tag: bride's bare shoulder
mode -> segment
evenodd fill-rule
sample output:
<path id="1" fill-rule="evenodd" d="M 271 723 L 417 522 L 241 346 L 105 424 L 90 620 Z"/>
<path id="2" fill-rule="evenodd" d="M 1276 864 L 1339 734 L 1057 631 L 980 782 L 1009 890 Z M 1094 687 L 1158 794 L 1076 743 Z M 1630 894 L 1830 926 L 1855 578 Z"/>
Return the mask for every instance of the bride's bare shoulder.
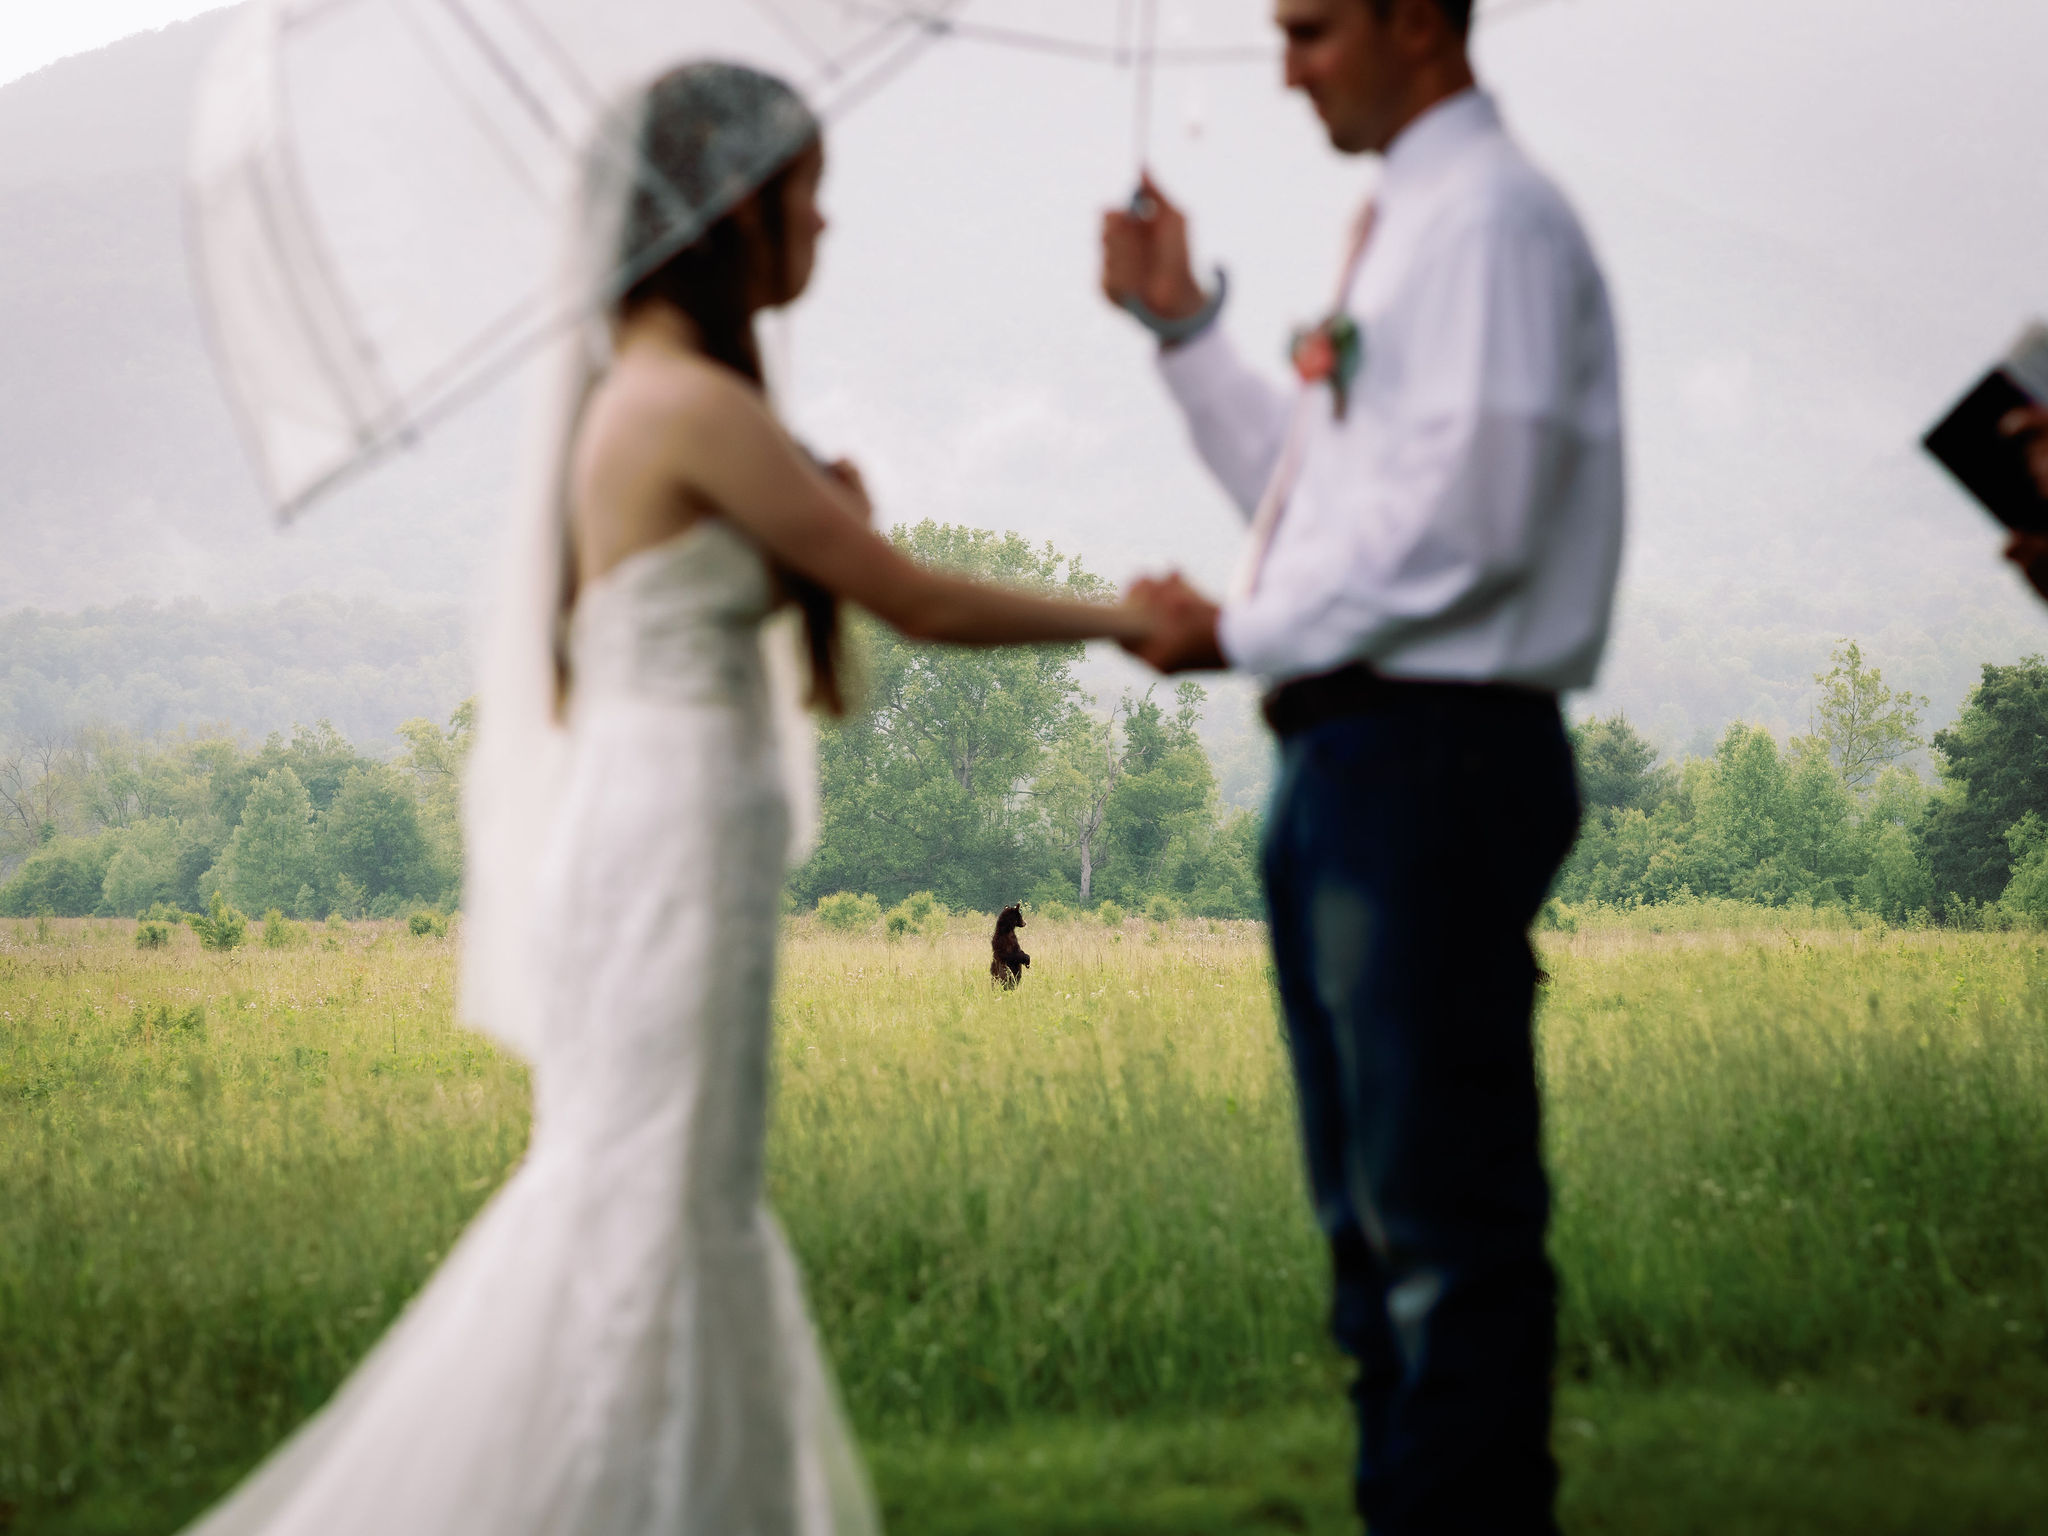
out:
<path id="1" fill-rule="evenodd" d="M 758 429 L 771 419 L 760 392 L 733 371 L 700 355 L 677 350 L 638 349 L 619 356 L 589 404 L 586 426 L 594 434 L 636 436 L 649 430 L 675 443 L 727 438 L 737 429 Z"/>

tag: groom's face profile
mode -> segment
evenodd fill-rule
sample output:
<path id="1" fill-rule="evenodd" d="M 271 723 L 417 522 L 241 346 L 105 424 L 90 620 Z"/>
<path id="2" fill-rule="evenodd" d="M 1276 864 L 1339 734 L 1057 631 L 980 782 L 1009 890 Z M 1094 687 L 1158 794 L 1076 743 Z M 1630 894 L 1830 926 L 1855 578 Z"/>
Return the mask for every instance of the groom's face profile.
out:
<path id="1" fill-rule="evenodd" d="M 1450 47 L 1462 58 L 1462 43 L 1436 0 L 1274 0 L 1274 18 L 1284 37 L 1286 85 L 1306 95 L 1324 124 L 1332 145 L 1344 153 L 1382 152 L 1413 116 L 1418 84 Z"/>

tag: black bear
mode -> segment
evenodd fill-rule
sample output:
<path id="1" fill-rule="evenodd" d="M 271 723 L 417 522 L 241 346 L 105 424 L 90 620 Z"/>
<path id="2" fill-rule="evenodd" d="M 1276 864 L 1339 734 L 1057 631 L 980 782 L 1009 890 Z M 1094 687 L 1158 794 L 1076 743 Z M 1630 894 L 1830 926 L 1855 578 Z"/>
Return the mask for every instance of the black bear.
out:
<path id="1" fill-rule="evenodd" d="M 1022 948 L 1016 936 L 1016 930 L 1026 924 L 1019 905 L 1014 904 L 1004 908 L 999 915 L 992 941 L 992 957 L 990 972 L 992 980 L 1006 989 L 1014 988 L 1021 978 L 1023 968 L 1031 964 L 1030 956 Z"/>

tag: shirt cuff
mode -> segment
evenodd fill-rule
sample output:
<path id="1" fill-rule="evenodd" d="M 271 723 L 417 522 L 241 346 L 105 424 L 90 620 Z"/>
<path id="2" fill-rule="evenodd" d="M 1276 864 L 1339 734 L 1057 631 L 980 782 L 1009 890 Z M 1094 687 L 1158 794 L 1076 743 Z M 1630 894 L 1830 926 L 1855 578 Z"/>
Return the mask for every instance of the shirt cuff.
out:
<path id="1" fill-rule="evenodd" d="M 1372 659 L 1366 634 L 1350 634 L 1346 628 L 1325 623 L 1305 624 L 1293 605 L 1282 603 L 1278 591 L 1259 594 L 1228 603 L 1220 610 L 1215 628 L 1218 647 L 1233 670 L 1255 675 L 1271 685 L 1320 674 L 1355 661 Z"/>
<path id="2" fill-rule="evenodd" d="M 1157 356 L 1157 365 L 1165 384 L 1184 410 L 1193 408 L 1213 395 L 1213 381 L 1230 373 L 1236 367 L 1236 359 L 1219 318 L 1196 336 L 1176 346 L 1159 348 Z"/>
<path id="3" fill-rule="evenodd" d="M 1251 601 L 1247 599 L 1225 604 L 1219 612 L 1216 627 L 1218 646 L 1232 670 L 1266 677 L 1269 669 L 1257 643 L 1258 627 Z"/>

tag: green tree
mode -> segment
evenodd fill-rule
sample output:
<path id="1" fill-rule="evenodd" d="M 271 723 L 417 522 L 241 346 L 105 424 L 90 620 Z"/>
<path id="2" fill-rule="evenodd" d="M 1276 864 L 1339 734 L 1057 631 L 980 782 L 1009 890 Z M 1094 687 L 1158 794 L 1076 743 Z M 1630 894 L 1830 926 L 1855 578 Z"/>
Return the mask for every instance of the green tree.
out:
<path id="1" fill-rule="evenodd" d="M 183 827 L 166 815 L 132 825 L 123 832 L 103 878 L 104 903 L 113 913 L 136 917 L 157 904 L 181 905 L 182 894 L 181 859 L 186 839 Z"/>
<path id="2" fill-rule="evenodd" d="M 371 902 L 436 897 L 438 876 L 418 808 L 409 787 L 394 769 L 381 766 L 349 770 L 320 825 L 320 867 L 333 883 L 347 878 L 363 891 Z M 297 887 L 296 882 L 280 904 L 288 904 Z"/>
<path id="3" fill-rule="evenodd" d="M 1573 850 L 1554 885 L 1555 894 L 1563 901 L 1621 903 L 1644 899 L 1652 861 L 1663 851 L 1669 864 L 1671 849 L 1682 833 L 1674 800 L 1680 777 L 1676 767 L 1657 764 L 1658 750 L 1639 733 L 1623 713 L 1600 719 L 1585 719 L 1571 727 L 1570 734 L 1582 805 L 1582 822 Z"/>
<path id="4" fill-rule="evenodd" d="M 1688 889 L 1681 856 L 1688 830 L 1676 794 L 1651 813 L 1638 809 L 1618 810 L 1610 816 L 1591 810 L 1584 817 L 1577 842 L 1554 887 L 1557 898 L 1570 902 L 1594 901 L 1617 905 L 1663 900 Z"/>
<path id="5" fill-rule="evenodd" d="M 1941 761 L 1944 787 L 1929 809 L 1922 832 L 1937 900 L 1954 896 L 1978 904 L 1998 901 L 2012 875 L 2013 855 L 2008 833 L 2030 813 L 2048 816 L 2048 664 L 2036 655 L 2011 666 L 1987 665 L 1954 725 L 1934 735 L 1933 746 Z"/>
<path id="6" fill-rule="evenodd" d="M 418 805 L 421 830 L 427 844 L 435 887 L 451 897 L 460 889 L 462 877 L 461 834 L 461 801 L 464 768 L 473 737 L 474 698 L 455 709 L 445 730 L 420 717 L 402 722 L 396 730 L 408 749 L 395 767 L 409 779 Z"/>
<path id="7" fill-rule="evenodd" d="M 1173 880 L 1188 911 L 1197 916 L 1246 919 L 1264 916 L 1260 863 L 1262 818 L 1254 812 L 1236 811 L 1220 823 L 1185 836 Z"/>
<path id="8" fill-rule="evenodd" d="M 1860 868 L 1855 805 L 1849 789 L 1824 745 L 1810 739 L 1794 744 L 1788 756 L 1780 813 L 1781 859 L 1785 898 L 1811 902 L 1846 902 L 1852 898 L 1854 879 Z"/>
<path id="9" fill-rule="evenodd" d="M 231 742 L 215 738 L 173 738 L 167 741 L 151 741 L 125 732 L 94 725 L 79 732 L 77 746 L 79 810 L 95 827 L 124 828 L 159 819 L 189 819 L 210 809 L 212 775 L 222 763 L 237 761 L 241 755 Z"/>
<path id="10" fill-rule="evenodd" d="M 1587 719 L 1572 727 L 1570 733 L 1583 806 L 1587 817 L 1598 817 L 1608 826 L 1625 810 L 1654 811 L 1671 793 L 1677 776 L 1670 766 L 1659 767 L 1657 749 L 1638 732 L 1622 712 L 1603 719 Z"/>
<path id="11" fill-rule="evenodd" d="M 1831 654 L 1832 668 L 1813 677 L 1822 692 L 1814 710 L 1812 734 L 1850 791 L 1860 794 L 1868 789 L 1883 771 L 1924 744 L 1919 732 L 1921 713 L 1928 705 L 1927 698 L 1887 687 L 1878 668 L 1866 665 L 1859 644 L 1846 638 Z"/>
<path id="12" fill-rule="evenodd" d="M 1737 721 L 1724 733 L 1708 771 L 1697 785 L 1692 829 L 1681 862 L 1690 889 L 1697 895 L 1731 896 L 1768 903 L 1782 902 L 1790 893 L 1789 873 L 1784 866 L 1787 773 L 1776 743 L 1768 731 Z"/>
<path id="13" fill-rule="evenodd" d="M 244 914 L 227 902 L 218 889 L 211 894 L 207 913 L 195 915 L 188 919 L 203 948 L 216 951 L 229 951 L 239 948 L 246 940 L 247 920 Z"/>
<path id="14" fill-rule="evenodd" d="M 822 737 L 820 752 L 822 820 L 819 849 L 791 883 L 802 901 L 840 890 L 872 891 L 891 904 L 914 890 L 930 890 L 950 906 L 986 909 L 1021 896 L 1045 861 L 1041 818 L 1033 814 L 1023 794 L 1067 734 L 1080 693 L 1072 670 L 1085 651 L 1079 644 L 993 649 L 914 645 L 864 619 L 855 624 L 855 650 L 864 660 L 866 708 Z M 1020 536 L 926 522 L 889 536 L 912 559 L 1033 590 L 1083 598 L 1107 595 L 1107 585 L 1049 545 L 1035 546 Z"/>
<path id="15" fill-rule="evenodd" d="M 1671 863 L 1694 895 L 1732 897 L 1770 905 L 1849 900 L 1857 871 L 1854 802 L 1823 748 L 1809 739 L 1782 751 L 1767 730 L 1738 722 L 1727 729 L 1708 768 L 1690 783 L 1691 825 Z"/>
<path id="16" fill-rule="evenodd" d="M 1176 688 L 1176 710 L 1170 717 L 1150 693 L 1130 702 L 1124 713 L 1121 773 L 1110 796 L 1103 832 L 1105 850 L 1104 891 L 1115 899 L 1136 906 L 1156 892 L 1188 893 L 1198 878 L 1216 822 L 1214 776 L 1195 731 L 1206 695 L 1199 685 L 1185 681 Z"/>
<path id="17" fill-rule="evenodd" d="M 76 797 L 76 749 L 54 735 L 39 735 L 0 754 L 0 858 L 18 857 L 49 843 L 62 833 Z"/>
<path id="18" fill-rule="evenodd" d="M 290 766 L 277 766 L 256 781 L 244 799 L 242 813 L 214 872 L 214 886 L 238 905 L 249 910 L 291 907 L 300 887 L 319 876 L 314 808 L 311 796 Z"/>
<path id="19" fill-rule="evenodd" d="M 0 886 L 0 915 L 71 917 L 93 915 L 100 907 L 105 875 L 118 841 L 112 834 L 91 838 L 54 837 L 29 855 L 5 886 Z"/>
<path id="20" fill-rule="evenodd" d="M 1895 766 L 1879 775 L 1865 803 L 1857 830 L 1860 871 L 1853 885 L 1857 902 L 1893 923 L 1925 918 L 1934 905 L 1935 893 L 1929 867 L 1915 834 L 1924 816 L 1929 798 L 1927 788 L 1915 775 Z"/>
<path id="21" fill-rule="evenodd" d="M 2037 925 L 2048 924 L 2048 821 L 2031 811 L 2008 831 L 2007 840 L 2013 864 L 2013 872 L 2002 898 L 2002 904 L 2012 916 Z"/>
<path id="22" fill-rule="evenodd" d="M 1075 860 L 1074 891 L 1082 905 L 1092 904 L 1097 860 L 1109 803 L 1121 775 L 1120 720 L 1129 703 L 1121 700 L 1107 720 L 1097 720 L 1078 707 L 1072 711 L 1068 728 L 1032 788 L 1047 827 L 1049 844 L 1061 854 L 1072 854 Z"/>
<path id="23" fill-rule="evenodd" d="M 211 808 L 226 826 L 235 826 L 241 818 L 243 804 L 257 782 L 279 768 L 288 768 L 306 790 L 315 813 L 325 813 L 351 770 L 373 766 L 325 719 L 311 727 L 295 726 L 289 740 L 273 733 L 257 753 L 220 763 L 210 777 Z"/>

